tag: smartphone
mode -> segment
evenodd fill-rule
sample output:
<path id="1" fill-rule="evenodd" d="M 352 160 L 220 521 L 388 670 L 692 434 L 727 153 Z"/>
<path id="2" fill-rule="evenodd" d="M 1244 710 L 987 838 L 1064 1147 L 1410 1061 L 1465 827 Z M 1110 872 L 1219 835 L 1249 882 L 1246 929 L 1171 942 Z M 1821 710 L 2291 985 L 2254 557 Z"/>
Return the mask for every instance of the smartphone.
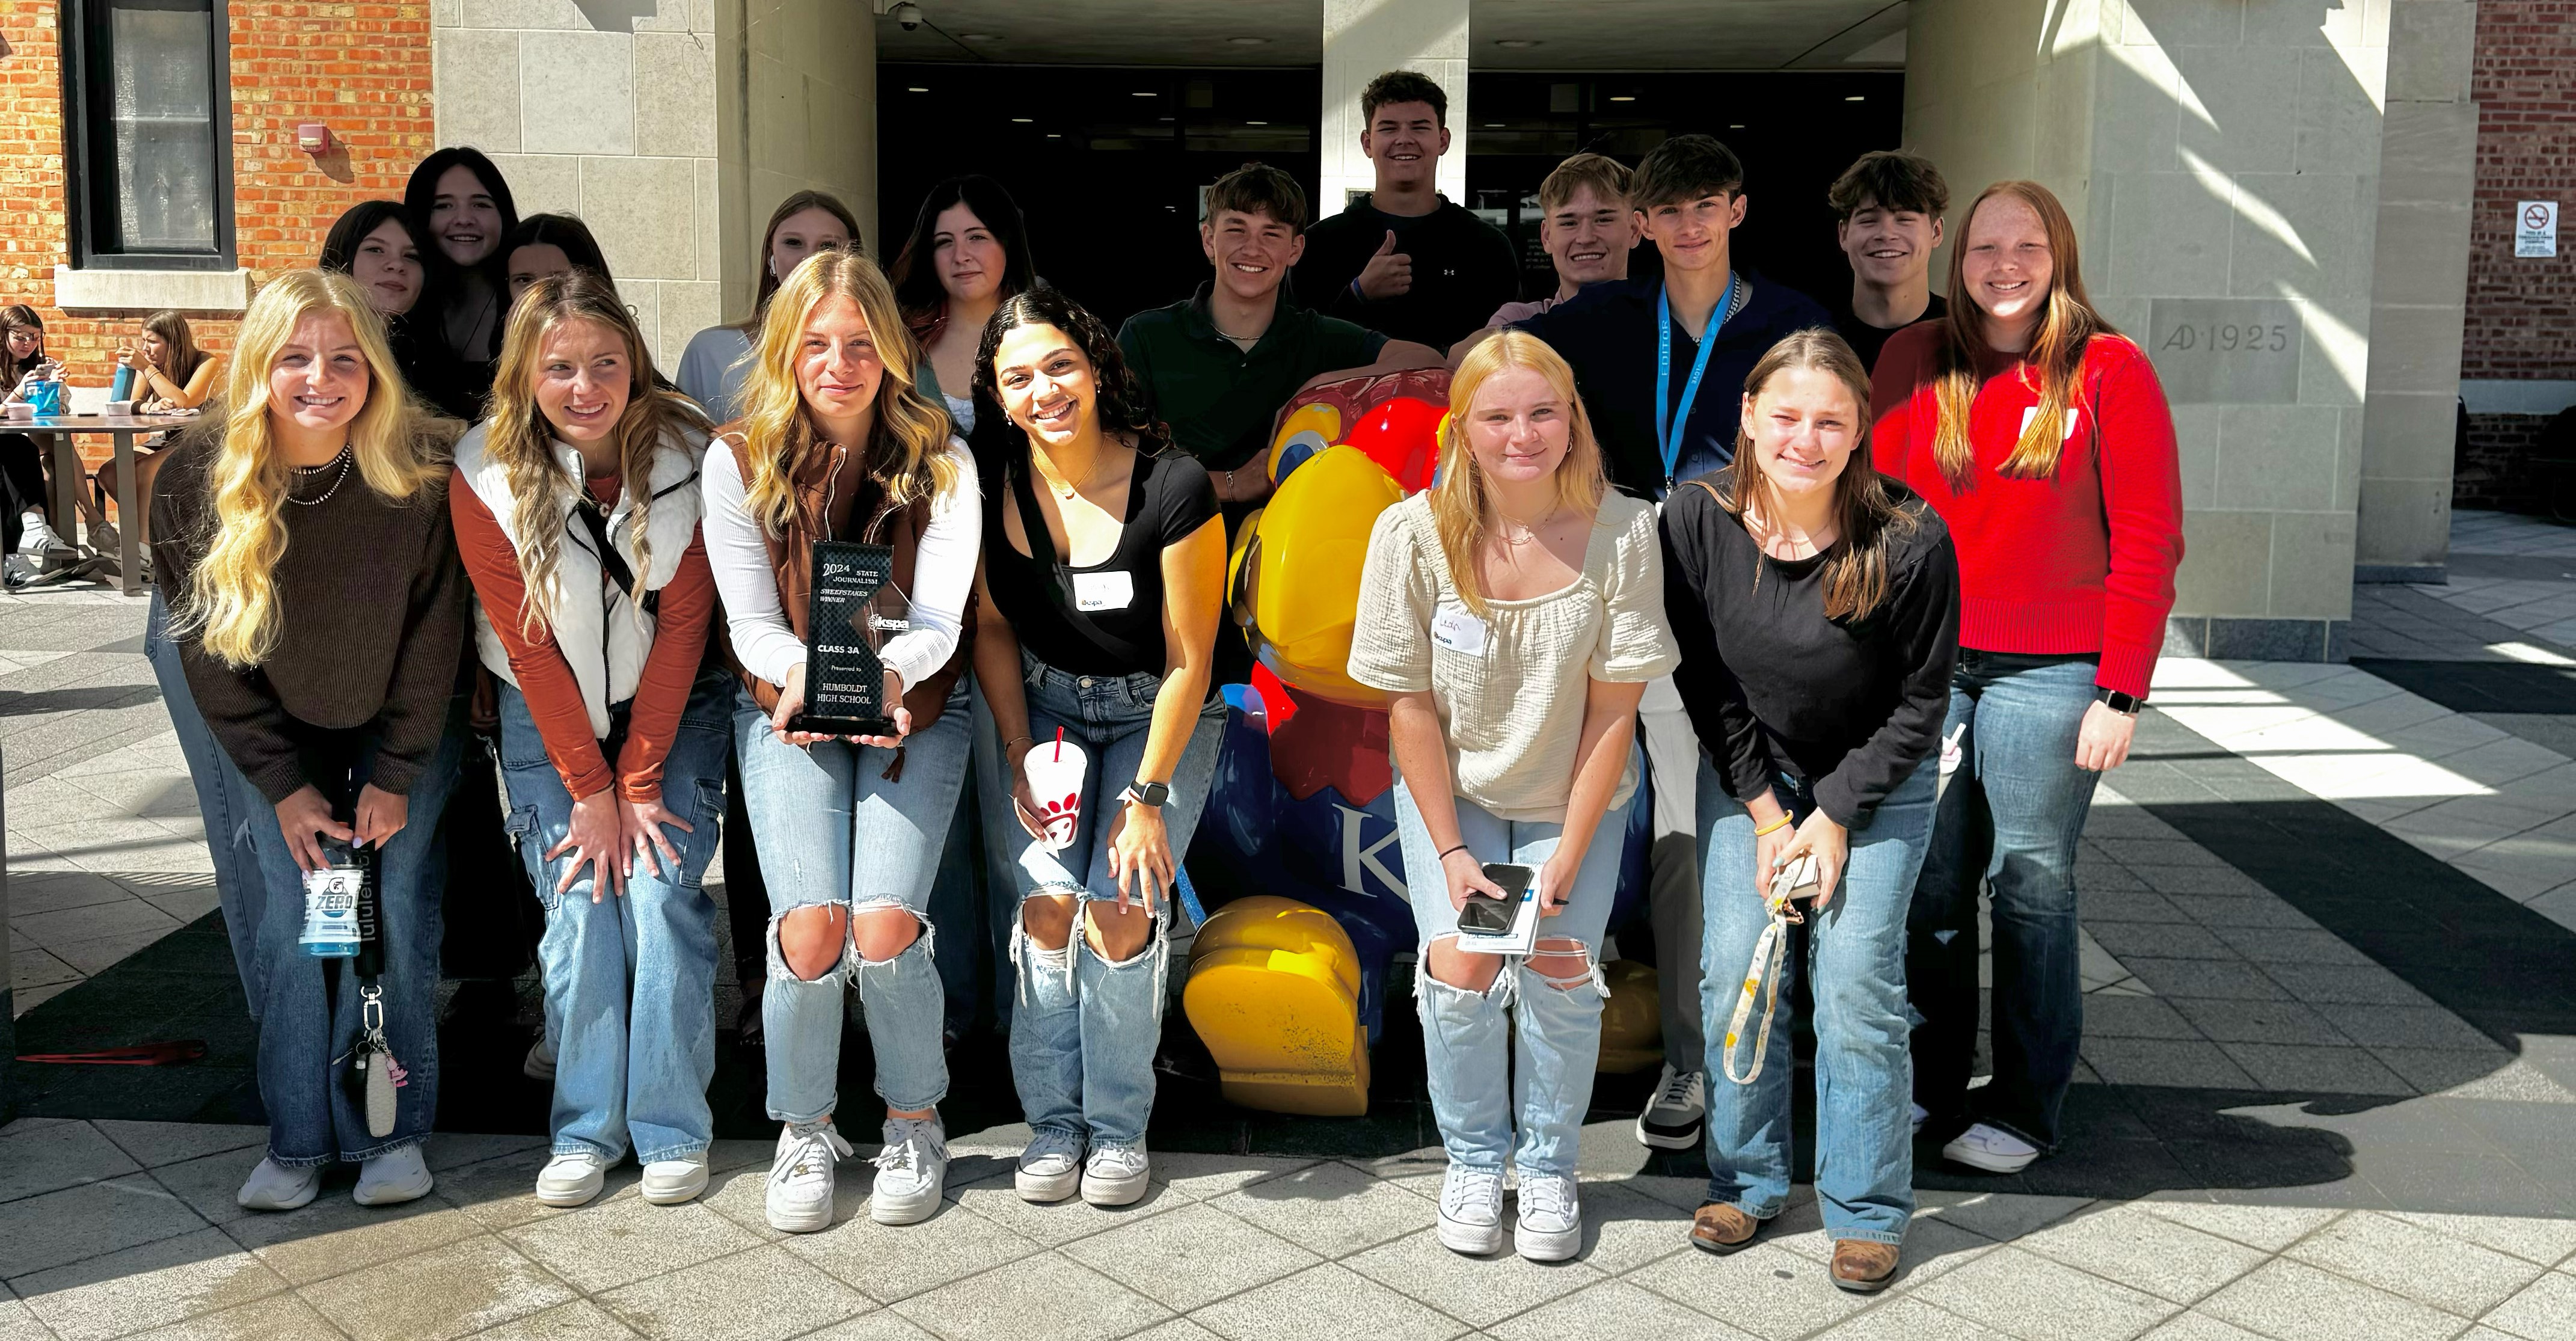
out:
<path id="1" fill-rule="evenodd" d="M 1501 898 L 1471 892 L 1459 914 L 1458 925 L 1462 931 L 1498 935 L 1509 933 L 1520 903 L 1527 895 L 1536 875 L 1535 868 L 1522 864 L 1488 863 L 1483 866 L 1484 878 L 1505 892 Z"/>

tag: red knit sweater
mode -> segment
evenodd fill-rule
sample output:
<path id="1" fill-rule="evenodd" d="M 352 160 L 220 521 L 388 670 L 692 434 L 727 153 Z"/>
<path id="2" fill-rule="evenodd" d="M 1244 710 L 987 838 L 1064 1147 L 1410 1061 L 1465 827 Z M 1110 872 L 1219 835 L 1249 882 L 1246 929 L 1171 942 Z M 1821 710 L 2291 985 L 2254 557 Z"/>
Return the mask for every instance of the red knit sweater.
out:
<path id="1" fill-rule="evenodd" d="M 2117 336 L 2096 337 L 2087 346 L 2065 449 L 2051 478 L 2005 478 L 1997 473 L 2039 400 L 2038 374 L 2016 357 L 1997 356 L 1987 368 L 1970 416 L 1974 474 L 1964 492 L 1952 490 L 1932 455 L 1939 418 L 1933 369 L 1939 324 L 1926 322 L 1900 331 L 1885 347 L 1873 375 L 1873 463 L 1929 500 L 1947 523 L 1957 549 L 1962 595 L 1961 646 L 2000 653 L 2098 653 L 2097 685 L 2143 697 L 2147 692 L 2172 605 L 2183 544 L 2178 460 L 2172 416 L 2152 366 L 2135 343 Z"/>

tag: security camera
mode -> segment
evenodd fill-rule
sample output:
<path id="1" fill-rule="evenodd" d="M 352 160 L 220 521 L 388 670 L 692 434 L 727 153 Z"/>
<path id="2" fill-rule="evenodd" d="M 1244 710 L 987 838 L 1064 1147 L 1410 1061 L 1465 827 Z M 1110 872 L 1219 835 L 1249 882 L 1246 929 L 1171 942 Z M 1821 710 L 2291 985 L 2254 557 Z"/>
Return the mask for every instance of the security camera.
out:
<path id="1" fill-rule="evenodd" d="M 898 4 L 890 11 L 901 28 L 906 31 L 916 31 L 923 23 L 923 14 L 918 4 L 907 2 Z"/>

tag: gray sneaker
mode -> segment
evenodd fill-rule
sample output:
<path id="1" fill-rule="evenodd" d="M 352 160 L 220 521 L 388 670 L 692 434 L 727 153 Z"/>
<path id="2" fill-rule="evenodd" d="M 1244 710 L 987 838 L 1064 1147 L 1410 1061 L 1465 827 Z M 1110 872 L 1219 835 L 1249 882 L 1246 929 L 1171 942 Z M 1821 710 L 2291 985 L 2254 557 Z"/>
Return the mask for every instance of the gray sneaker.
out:
<path id="1" fill-rule="evenodd" d="M 926 1219 L 940 1206 L 948 1157 L 942 1122 L 936 1117 L 925 1119 L 889 1118 L 884 1124 L 884 1148 L 873 1160 L 877 1170 L 869 1200 L 871 1220 L 884 1225 L 907 1225 Z"/>
<path id="2" fill-rule="evenodd" d="M 1015 1173 L 1015 1189 L 1024 1200 L 1037 1203 L 1050 1203 L 1063 1200 L 1076 1192 L 1082 1178 L 1085 1143 L 1080 1136 L 1040 1129 L 1019 1157 Z"/>

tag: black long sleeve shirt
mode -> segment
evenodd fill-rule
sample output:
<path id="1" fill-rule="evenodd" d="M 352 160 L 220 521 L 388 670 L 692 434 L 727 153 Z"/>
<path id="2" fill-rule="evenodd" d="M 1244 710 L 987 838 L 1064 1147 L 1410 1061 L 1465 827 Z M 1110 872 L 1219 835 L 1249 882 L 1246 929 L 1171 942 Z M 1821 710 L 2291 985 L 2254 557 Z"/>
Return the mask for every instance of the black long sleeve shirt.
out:
<path id="1" fill-rule="evenodd" d="M 1395 339 L 1419 342 L 1441 351 L 1485 325 L 1497 307 L 1519 298 L 1519 261 L 1507 236 L 1466 209 L 1445 199 L 1431 215 L 1398 217 L 1377 210 L 1366 195 L 1355 198 L 1343 212 L 1322 219 L 1307 231 L 1305 252 L 1292 273 L 1298 303 Z M 1391 231 L 1397 236 L 1396 250 L 1410 257 L 1412 282 L 1409 291 L 1380 300 L 1366 299 L 1350 288 Z"/>
<path id="2" fill-rule="evenodd" d="M 1668 615 L 1683 655 L 1675 682 L 1698 735 L 1733 798 L 1756 798 L 1782 773 L 1809 784 L 1820 808 L 1845 827 L 1865 826 L 1877 805 L 1939 746 L 1957 647 L 1959 602 L 1955 552 L 1938 514 L 1891 482 L 1912 525 L 1891 540 L 1888 592 L 1865 619 L 1834 621 L 1824 615 L 1825 555 L 1793 561 L 1772 559 L 1706 488 L 1685 485 L 1667 499 L 1661 521 Z"/>

